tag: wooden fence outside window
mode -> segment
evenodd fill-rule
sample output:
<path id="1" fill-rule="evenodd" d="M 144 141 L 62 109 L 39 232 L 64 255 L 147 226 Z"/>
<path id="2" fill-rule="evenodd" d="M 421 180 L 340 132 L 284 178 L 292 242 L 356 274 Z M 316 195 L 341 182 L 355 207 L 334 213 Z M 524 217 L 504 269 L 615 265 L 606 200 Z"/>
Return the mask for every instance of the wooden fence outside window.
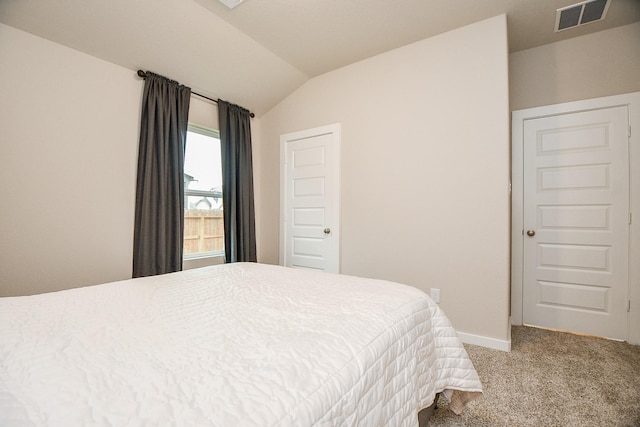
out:
<path id="1" fill-rule="evenodd" d="M 185 211 L 184 232 L 184 255 L 205 252 L 220 251 L 224 251 L 224 235 L 223 210 L 193 209 L 189 209 Z"/>

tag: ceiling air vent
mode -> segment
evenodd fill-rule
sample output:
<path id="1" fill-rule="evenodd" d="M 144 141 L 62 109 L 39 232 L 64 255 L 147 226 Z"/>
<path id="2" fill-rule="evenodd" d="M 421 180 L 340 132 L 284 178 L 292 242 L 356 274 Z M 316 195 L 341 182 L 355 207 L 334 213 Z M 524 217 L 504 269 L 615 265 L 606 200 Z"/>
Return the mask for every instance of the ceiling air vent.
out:
<path id="1" fill-rule="evenodd" d="M 610 0 L 590 0 L 562 8 L 557 10 L 555 29 L 556 32 L 594 22 L 599 21 L 605 18 L 609 5 Z"/>

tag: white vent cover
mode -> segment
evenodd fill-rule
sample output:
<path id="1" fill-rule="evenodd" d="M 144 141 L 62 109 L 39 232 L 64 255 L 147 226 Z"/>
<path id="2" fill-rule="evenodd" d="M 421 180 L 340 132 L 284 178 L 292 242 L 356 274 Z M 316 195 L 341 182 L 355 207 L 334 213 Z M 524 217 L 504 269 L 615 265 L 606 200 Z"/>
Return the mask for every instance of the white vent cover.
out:
<path id="1" fill-rule="evenodd" d="M 218 0 L 225 5 L 230 9 L 232 9 L 234 8 L 244 1 L 245 0 Z"/>
<path id="2" fill-rule="evenodd" d="M 604 19 L 606 15 L 609 6 L 610 0 L 588 0 L 580 3 L 558 9 L 556 15 L 555 32 L 561 31 Z"/>

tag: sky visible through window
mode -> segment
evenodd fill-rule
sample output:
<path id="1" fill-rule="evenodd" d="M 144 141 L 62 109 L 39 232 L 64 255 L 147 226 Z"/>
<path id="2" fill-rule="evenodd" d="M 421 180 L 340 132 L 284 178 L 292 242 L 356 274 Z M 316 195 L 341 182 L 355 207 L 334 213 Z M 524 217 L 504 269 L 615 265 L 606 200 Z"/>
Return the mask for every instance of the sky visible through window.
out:
<path id="1" fill-rule="evenodd" d="M 221 157 L 219 139 L 193 132 L 187 132 L 187 137 L 184 170 L 185 173 L 193 177 L 194 181 L 190 182 L 188 189 L 207 190 L 221 190 L 222 186 Z"/>

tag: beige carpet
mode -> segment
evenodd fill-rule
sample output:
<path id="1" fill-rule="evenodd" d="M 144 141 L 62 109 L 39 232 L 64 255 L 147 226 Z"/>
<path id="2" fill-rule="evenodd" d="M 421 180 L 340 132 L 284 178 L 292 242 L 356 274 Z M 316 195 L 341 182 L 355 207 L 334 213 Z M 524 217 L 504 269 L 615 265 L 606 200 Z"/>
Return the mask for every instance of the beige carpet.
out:
<path id="1" fill-rule="evenodd" d="M 439 406 L 429 425 L 434 426 L 582 426 L 640 426 L 640 347 L 613 341 L 525 327 L 512 327 L 512 349 L 510 353 L 469 345 L 465 346 L 484 385 L 484 397 L 471 403 L 459 417 L 446 408 L 446 403 L 441 398 Z"/>

